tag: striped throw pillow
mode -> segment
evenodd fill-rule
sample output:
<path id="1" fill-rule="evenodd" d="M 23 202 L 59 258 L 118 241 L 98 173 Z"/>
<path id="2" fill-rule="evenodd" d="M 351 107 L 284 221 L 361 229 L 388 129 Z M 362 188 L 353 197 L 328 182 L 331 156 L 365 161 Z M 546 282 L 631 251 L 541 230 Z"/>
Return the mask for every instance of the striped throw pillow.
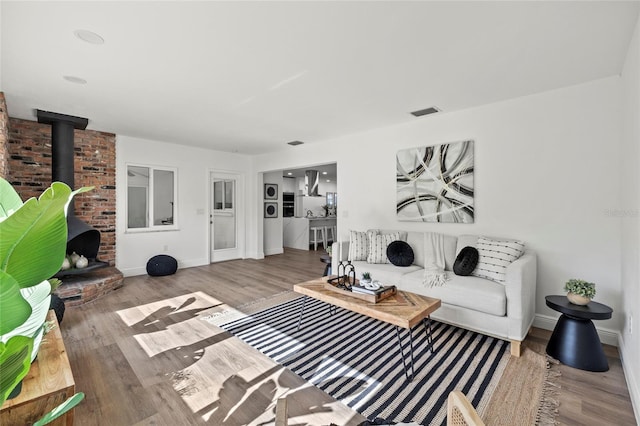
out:
<path id="1" fill-rule="evenodd" d="M 383 234 L 374 235 L 370 238 L 369 245 L 369 253 L 367 259 L 367 263 L 375 263 L 379 264 L 386 263 L 390 263 L 386 253 L 387 252 L 387 248 L 392 242 L 400 239 L 400 233 L 396 232 L 397 233 Z"/>
<path id="2" fill-rule="evenodd" d="M 361 232 L 350 230 L 350 239 L 348 260 L 355 261 L 366 261 L 368 256 L 369 250 L 369 242 L 370 238 L 379 232 L 376 230 L 370 230 L 366 232 Z"/>
<path id="3" fill-rule="evenodd" d="M 506 279 L 506 270 L 508 265 L 519 258 L 524 253 L 524 244 L 520 242 L 516 241 L 493 240 L 485 237 L 479 237 L 476 246 L 479 256 L 478 262 L 476 267 L 472 273 L 475 276 L 492 280 L 501 283 L 505 283 Z"/>

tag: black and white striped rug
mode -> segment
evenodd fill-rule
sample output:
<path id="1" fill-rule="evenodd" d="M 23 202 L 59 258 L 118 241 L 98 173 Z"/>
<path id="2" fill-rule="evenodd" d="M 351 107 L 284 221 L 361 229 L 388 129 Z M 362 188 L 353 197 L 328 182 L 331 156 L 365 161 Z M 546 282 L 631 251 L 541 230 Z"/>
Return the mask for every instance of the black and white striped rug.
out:
<path id="1" fill-rule="evenodd" d="M 220 326 L 247 343 L 369 419 L 384 419 L 390 422 L 416 422 L 422 424 L 445 424 L 447 395 L 453 390 L 462 390 L 481 415 L 488 402 L 509 359 L 508 342 L 433 321 L 434 354 L 429 351 L 424 327 L 421 323 L 413 329 L 416 376 L 410 383 L 406 380 L 395 326 L 339 308 L 332 315 L 328 304 L 308 297 L 300 331 L 296 329 L 303 298 L 301 297 Z M 409 339 L 407 330 L 401 330 L 405 355 L 408 361 Z"/>

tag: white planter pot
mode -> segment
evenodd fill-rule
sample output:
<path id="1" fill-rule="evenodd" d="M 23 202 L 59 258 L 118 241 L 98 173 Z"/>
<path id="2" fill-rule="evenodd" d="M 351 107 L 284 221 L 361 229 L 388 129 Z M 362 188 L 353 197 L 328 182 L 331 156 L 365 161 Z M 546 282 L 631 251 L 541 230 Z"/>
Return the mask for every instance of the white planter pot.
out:
<path id="1" fill-rule="evenodd" d="M 577 305 L 582 305 L 582 306 L 586 305 L 592 300 L 584 296 L 578 295 L 573 293 L 569 293 L 568 292 L 567 297 L 570 303 Z"/>

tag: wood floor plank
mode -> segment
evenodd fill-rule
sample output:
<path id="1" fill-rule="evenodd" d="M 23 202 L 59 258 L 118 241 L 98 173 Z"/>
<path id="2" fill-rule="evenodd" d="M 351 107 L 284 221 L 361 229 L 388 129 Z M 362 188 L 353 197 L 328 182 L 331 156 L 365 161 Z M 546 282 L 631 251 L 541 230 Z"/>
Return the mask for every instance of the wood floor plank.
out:
<path id="1" fill-rule="evenodd" d="M 243 425 L 274 424 L 276 399 L 287 397 L 290 425 L 356 425 L 365 420 L 361 416 L 216 326 L 202 319 L 206 316 L 223 314 L 248 303 L 292 290 L 294 284 L 316 278 L 322 274 L 325 265 L 320 261 L 320 252 L 286 249 L 284 254 L 269 256 L 263 260 L 231 261 L 180 270 L 174 275 L 163 277 L 138 276 L 126 278 L 122 288 L 84 306 L 68 308 L 61 328 L 78 391 L 84 391 L 87 397 L 76 409 L 75 417 L 77 425 Z M 615 412 L 616 424 L 634 424 L 635 420 L 617 349 L 604 347 L 611 367 L 608 373 L 590 373 L 560 365 L 561 379 L 559 421 L 563 424 L 602 425 Z M 550 335 L 548 330 L 533 329 L 523 345 L 543 354 Z"/>

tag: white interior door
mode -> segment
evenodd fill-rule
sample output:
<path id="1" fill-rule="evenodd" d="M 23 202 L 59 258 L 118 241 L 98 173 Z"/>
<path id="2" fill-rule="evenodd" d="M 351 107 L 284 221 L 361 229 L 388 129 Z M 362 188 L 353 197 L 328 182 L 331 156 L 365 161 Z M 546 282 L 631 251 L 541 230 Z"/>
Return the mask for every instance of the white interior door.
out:
<path id="1" fill-rule="evenodd" d="M 241 258 L 243 257 L 244 216 L 242 202 L 242 176 L 238 175 L 222 173 L 212 173 L 210 184 L 211 199 L 210 212 L 210 234 L 211 262 L 216 262 Z"/>

